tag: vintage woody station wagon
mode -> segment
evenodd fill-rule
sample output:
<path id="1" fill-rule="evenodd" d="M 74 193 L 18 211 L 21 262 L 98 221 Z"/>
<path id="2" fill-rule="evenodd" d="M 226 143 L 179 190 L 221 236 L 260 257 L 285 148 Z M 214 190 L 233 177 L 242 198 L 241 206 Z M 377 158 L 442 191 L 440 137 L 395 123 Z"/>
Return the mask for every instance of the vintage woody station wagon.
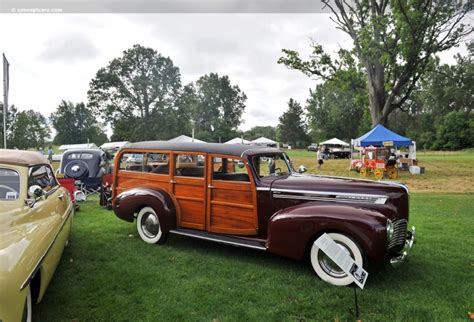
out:
<path id="1" fill-rule="evenodd" d="M 115 161 L 113 196 L 113 207 L 117 217 L 130 222 L 136 221 L 139 236 L 147 243 L 163 243 L 170 233 L 269 252 L 295 259 L 303 259 L 307 254 L 315 271 L 320 278 L 334 285 L 348 285 L 353 281 L 313 243 L 322 233 L 327 233 L 360 265 L 366 265 L 368 261 L 378 261 L 389 260 L 393 265 L 404 261 L 415 240 L 414 227 L 412 231 L 407 229 L 409 206 L 408 188 L 399 184 L 341 178 L 306 175 L 295 171 L 287 155 L 279 149 L 241 145 L 182 143 L 151 141 L 129 144 L 120 150 Z"/>

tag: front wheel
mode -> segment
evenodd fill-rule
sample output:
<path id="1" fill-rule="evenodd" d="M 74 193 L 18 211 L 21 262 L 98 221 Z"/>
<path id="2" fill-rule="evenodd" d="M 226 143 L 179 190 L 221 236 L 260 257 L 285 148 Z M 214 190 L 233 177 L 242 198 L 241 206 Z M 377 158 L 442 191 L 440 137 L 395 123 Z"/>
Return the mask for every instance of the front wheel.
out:
<path id="1" fill-rule="evenodd" d="M 337 286 L 345 286 L 353 283 L 353 279 L 348 275 L 337 265 L 314 243 L 313 243 L 310 254 L 310 258 L 312 266 L 316 274 L 324 281 Z M 363 252 L 356 242 L 346 235 L 338 233 L 328 233 L 327 235 L 333 239 L 338 245 L 342 247 L 345 252 L 351 256 L 360 267 L 364 267 L 364 259 Z"/>
<path id="2" fill-rule="evenodd" d="M 152 207 L 144 207 L 139 212 L 136 220 L 138 232 L 142 240 L 149 244 L 164 243 L 166 239 L 167 234 L 163 232 L 161 226 L 158 216 Z"/>

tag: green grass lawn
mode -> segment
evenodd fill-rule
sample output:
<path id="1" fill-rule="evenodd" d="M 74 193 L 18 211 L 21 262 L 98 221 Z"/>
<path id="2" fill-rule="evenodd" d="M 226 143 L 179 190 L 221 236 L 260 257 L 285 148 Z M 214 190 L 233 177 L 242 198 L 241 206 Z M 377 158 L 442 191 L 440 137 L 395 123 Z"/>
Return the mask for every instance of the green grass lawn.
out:
<path id="1" fill-rule="evenodd" d="M 148 245 L 140 240 L 134 225 L 117 219 L 112 212 L 99 208 L 97 199 L 81 204 L 81 211 L 76 214 L 70 244 L 65 250 L 59 266 L 42 303 L 34 307 L 36 321 L 290 321 L 298 320 L 341 321 L 355 320 L 349 311 L 353 306 L 353 289 L 348 287 L 334 287 L 319 280 L 314 274 L 308 261 L 295 261 L 261 252 L 230 247 L 183 237 L 171 236 L 165 245 Z M 396 270 L 388 265 L 369 275 L 365 290 L 358 292 L 362 321 L 467 321 L 467 311 L 474 311 L 474 194 L 411 194 L 411 224 L 417 226 L 418 242 L 409 261 Z"/>

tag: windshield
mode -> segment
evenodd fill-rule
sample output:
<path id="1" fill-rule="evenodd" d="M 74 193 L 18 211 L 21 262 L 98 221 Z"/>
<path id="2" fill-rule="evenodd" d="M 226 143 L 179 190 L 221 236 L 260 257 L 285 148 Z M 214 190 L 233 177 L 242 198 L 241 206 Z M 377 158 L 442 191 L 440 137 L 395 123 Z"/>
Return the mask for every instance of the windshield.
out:
<path id="1" fill-rule="evenodd" d="M 285 153 L 280 153 L 276 154 L 266 154 L 260 155 L 253 157 L 253 162 L 256 172 L 259 177 L 274 176 L 289 174 L 294 171 L 293 170 L 290 159 L 288 157 Z"/>
<path id="2" fill-rule="evenodd" d="M 10 169 L 0 168 L 0 200 L 15 200 L 19 198 L 20 184 L 20 178 L 19 173 L 15 171 Z"/>

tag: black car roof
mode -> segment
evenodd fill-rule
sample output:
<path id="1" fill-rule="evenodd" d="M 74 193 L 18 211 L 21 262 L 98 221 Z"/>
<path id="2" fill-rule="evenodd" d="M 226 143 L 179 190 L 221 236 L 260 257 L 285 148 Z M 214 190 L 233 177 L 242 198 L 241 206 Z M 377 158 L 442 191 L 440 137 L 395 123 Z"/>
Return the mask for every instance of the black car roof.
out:
<path id="1" fill-rule="evenodd" d="M 154 149 L 159 150 L 184 151 L 189 152 L 197 152 L 221 154 L 237 156 L 260 154 L 261 153 L 281 153 L 280 149 L 258 146 L 235 144 L 211 143 L 179 142 L 158 141 L 145 141 L 141 142 L 131 143 L 124 145 L 121 150 L 127 149 L 146 150 Z"/>

